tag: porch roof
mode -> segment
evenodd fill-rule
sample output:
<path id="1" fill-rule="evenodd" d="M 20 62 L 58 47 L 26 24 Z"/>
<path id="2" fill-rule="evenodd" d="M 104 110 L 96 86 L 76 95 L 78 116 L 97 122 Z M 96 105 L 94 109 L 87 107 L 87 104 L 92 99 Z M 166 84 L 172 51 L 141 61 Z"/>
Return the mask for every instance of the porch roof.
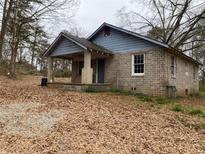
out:
<path id="1" fill-rule="evenodd" d="M 99 52 L 108 54 L 112 54 L 112 52 L 105 48 L 94 43 L 89 41 L 84 38 L 82 38 L 66 33 L 61 32 L 57 38 L 55 40 L 43 54 L 43 56 L 49 57 L 49 55 L 53 52 L 53 48 L 54 50 L 56 46 L 58 46 L 59 41 L 63 38 L 64 38 L 72 42 L 83 49 L 86 50 L 93 52 Z M 65 55 L 68 55 L 68 53 L 65 53 Z"/>

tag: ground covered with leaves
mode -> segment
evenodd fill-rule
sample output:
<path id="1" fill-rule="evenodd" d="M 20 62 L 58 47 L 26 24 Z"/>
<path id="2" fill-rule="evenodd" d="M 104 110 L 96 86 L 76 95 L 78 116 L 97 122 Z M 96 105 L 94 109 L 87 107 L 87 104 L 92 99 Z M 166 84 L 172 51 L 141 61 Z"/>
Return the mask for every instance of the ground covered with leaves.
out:
<path id="1" fill-rule="evenodd" d="M 195 126 L 204 120 L 198 117 L 182 114 L 184 113 L 171 111 L 165 108 L 158 107 L 154 107 L 148 103 L 141 102 L 137 97 L 112 93 L 88 93 L 68 92 L 56 89 L 50 89 L 39 87 L 40 77 L 28 76 L 15 80 L 11 80 L 0 75 L 0 153 L 74 153 L 134 153 L 193 153 L 205 153 L 205 129 L 202 128 L 198 129 Z"/>

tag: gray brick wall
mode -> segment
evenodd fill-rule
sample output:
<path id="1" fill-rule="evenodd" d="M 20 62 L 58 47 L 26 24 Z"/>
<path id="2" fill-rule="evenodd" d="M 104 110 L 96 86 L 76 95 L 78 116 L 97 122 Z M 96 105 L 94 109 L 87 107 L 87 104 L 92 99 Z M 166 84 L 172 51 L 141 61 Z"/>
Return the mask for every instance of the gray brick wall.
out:
<path id="1" fill-rule="evenodd" d="M 177 94 L 180 95 L 185 94 L 185 89 L 188 88 L 190 93 L 198 91 L 198 81 L 193 79 L 193 64 L 182 59 L 177 56 L 177 74 L 176 79 L 171 79 L 171 54 L 163 51 L 165 49 L 157 48 L 152 48 L 144 50 L 135 52 L 116 54 L 111 58 L 106 59 L 105 68 L 105 82 L 112 83 L 114 88 L 118 88 L 139 93 L 143 93 L 148 95 L 157 96 L 165 96 L 167 92 L 165 87 L 168 85 L 173 85 L 177 87 Z M 132 54 L 140 54 L 145 54 L 145 76 L 132 76 L 131 70 L 132 64 Z M 187 63 L 187 70 L 190 76 L 184 77 L 185 73 L 185 66 L 181 63 Z"/>
<path id="2" fill-rule="evenodd" d="M 165 72 L 165 76 L 168 83 L 167 84 L 169 85 L 176 86 L 177 90 L 177 95 L 180 96 L 184 96 L 186 93 L 186 89 L 188 90 L 188 94 L 194 94 L 199 92 L 199 86 L 198 73 L 199 67 L 196 65 L 177 56 L 176 59 L 176 63 L 177 67 L 176 72 L 176 78 L 172 77 L 170 69 L 171 59 L 171 54 L 167 52 L 165 52 Z M 194 66 L 196 74 L 195 79 L 194 78 Z"/>

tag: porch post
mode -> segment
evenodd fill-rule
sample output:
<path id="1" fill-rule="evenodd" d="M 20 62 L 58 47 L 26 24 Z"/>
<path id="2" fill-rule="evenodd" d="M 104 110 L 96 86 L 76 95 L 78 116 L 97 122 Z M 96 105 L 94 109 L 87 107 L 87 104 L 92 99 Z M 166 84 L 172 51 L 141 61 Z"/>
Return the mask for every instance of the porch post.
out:
<path id="1" fill-rule="evenodd" d="M 53 68 L 53 58 L 52 57 L 48 57 L 48 82 L 53 83 L 54 81 Z"/>
<path id="2" fill-rule="evenodd" d="M 84 68 L 82 70 L 82 84 L 92 84 L 93 80 L 93 69 L 91 67 L 91 52 L 87 51 L 85 51 L 84 54 Z"/>

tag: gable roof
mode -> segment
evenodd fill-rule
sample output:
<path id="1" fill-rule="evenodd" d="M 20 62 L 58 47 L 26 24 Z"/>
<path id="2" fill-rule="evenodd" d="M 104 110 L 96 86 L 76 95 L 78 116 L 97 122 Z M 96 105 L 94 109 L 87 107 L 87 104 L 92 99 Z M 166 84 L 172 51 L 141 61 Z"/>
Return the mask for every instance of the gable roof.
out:
<path id="1" fill-rule="evenodd" d="M 87 40 L 84 38 L 80 38 L 76 36 L 69 34 L 61 32 L 59 35 L 49 47 L 43 54 L 43 56 L 48 56 L 57 45 L 61 38 L 65 38 L 71 41 L 76 44 L 82 48 L 86 50 L 95 51 L 97 51 L 105 53 L 112 54 L 112 52 L 107 49 Z"/>
<path id="2" fill-rule="evenodd" d="M 108 27 L 112 28 L 118 31 L 120 31 L 127 34 L 131 35 L 135 37 L 137 37 L 150 42 L 163 47 L 168 48 L 170 47 L 168 45 L 164 43 L 153 39 L 149 37 L 145 36 L 142 35 L 128 30 L 112 25 L 107 23 L 103 23 L 101 26 L 88 37 L 88 40 L 91 40 L 102 28 L 107 26 Z"/>
<path id="3" fill-rule="evenodd" d="M 198 65 L 203 65 L 196 60 L 189 56 L 188 56 L 182 52 L 176 49 L 175 49 L 167 44 L 151 38 L 137 33 L 135 32 L 130 31 L 113 25 L 106 23 L 104 23 L 95 31 L 87 38 L 89 41 L 96 36 L 96 34 L 102 30 L 105 26 L 106 28 L 106 26 L 121 32 L 124 33 L 125 33 L 132 36 L 140 38 L 147 41 L 155 44 L 165 48 L 169 50 L 166 50 L 171 53 L 172 54 L 173 54 L 177 55 L 181 57 Z"/>

